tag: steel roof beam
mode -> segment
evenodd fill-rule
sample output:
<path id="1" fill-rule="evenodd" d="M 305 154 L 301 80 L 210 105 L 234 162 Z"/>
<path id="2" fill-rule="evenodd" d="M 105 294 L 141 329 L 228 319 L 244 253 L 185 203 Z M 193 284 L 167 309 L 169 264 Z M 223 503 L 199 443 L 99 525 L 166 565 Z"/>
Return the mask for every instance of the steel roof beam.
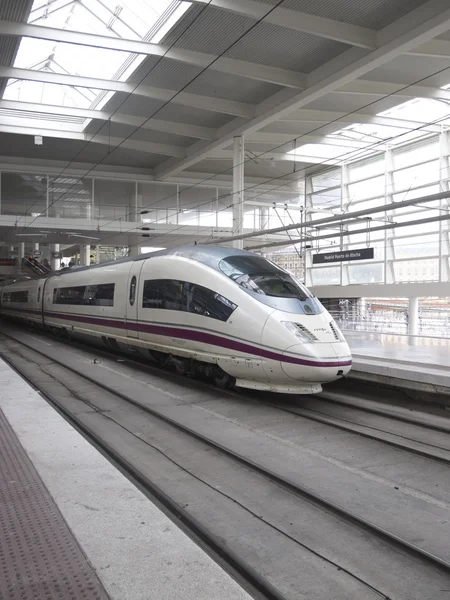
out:
<path id="1" fill-rule="evenodd" d="M 298 141 L 302 144 L 311 143 L 315 143 L 334 146 L 351 147 L 360 149 L 365 148 L 371 145 L 371 142 L 365 142 L 365 141 L 335 136 L 335 137 L 320 135 L 308 134 L 299 135 Z M 272 144 L 292 143 L 294 135 L 286 133 L 255 132 L 250 134 L 246 139 L 246 144 Z"/>
<path id="2" fill-rule="evenodd" d="M 352 46 L 373 50 L 383 45 L 384 41 L 378 31 L 368 28 L 355 25 L 294 10 L 278 7 L 262 20 L 290 29 L 312 34 L 323 38 L 336 40 Z M 207 4 L 255 19 L 261 19 L 267 11 L 267 5 L 251 0 L 189 0 L 194 3 Z M 439 58 L 450 58 L 450 41 L 444 40 L 431 40 L 406 53 L 412 55 Z"/>
<path id="3" fill-rule="evenodd" d="M 255 106 L 249 104 L 213 97 L 202 96 L 185 92 L 177 93 L 176 91 L 142 85 L 136 87 L 131 83 L 86 77 L 43 71 L 4 66 L 0 66 L 0 77 L 22 80 L 35 81 L 75 87 L 98 89 L 107 91 L 122 92 L 128 94 L 134 94 L 166 102 L 171 101 L 175 104 L 217 112 L 241 117 L 252 118 L 255 114 Z"/>
<path id="4" fill-rule="evenodd" d="M 121 148 L 124 148 L 152 154 L 159 154 L 171 157 L 176 157 L 181 158 L 185 156 L 185 148 L 181 147 L 145 141 L 129 139 L 124 141 L 124 139 L 119 137 L 111 137 L 107 135 L 96 135 L 92 137 L 87 134 L 67 130 L 53 129 L 43 127 L 42 122 L 38 127 L 34 127 L 11 125 L 5 124 L 4 119 L 0 125 L 0 132 L 33 136 L 37 135 L 45 137 L 74 140 L 96 143 L 113 147 L 120 145 Z"/>
<path id="5" fill-rule="evenodd" d="M 340 88 L 333 90 L 333 93 L 345 94 L 368 95 L 380 96 L 392 95 L 407 98 L 428 98 L 450 100 L 450 90 L 441 89 L 441 88 L 424 85 L 411 85 L 407 86 L 396 83 L 376 81 L 362 79 L 358 79 L 347 83 Z"/>
<path id="6" fill-rule="evenodd" d="M 294 223 L 290 225 L 254 231 L 249 233 L 229 236 L 221 239 L 227 242 L 261 236 L 268 234 L 274 234 L 281 233 L 297 229 L 303 229 L 318 228 L 329 223 L 344 224 L 350 224 L 353 219 L 378 213 L 389 212 L 409 206 L 426 203 L 449 198 L 450 192 L 446 191 L 417 198 L 384 204 L 373 208 L 364 209 L 357 211 L 332 215 L 334 216 L 298 223 Z M 209 244 L 217 243 L 217 239 L 204 243 Z M 448 220 L 449 216 L 447 213 L 446 217 Z"/>
<path id="7" fill-rule="evenodd" d="M 414 10 L 379 32 L 380 38 L 386 40 L 383 46 L 363 56 L 357 49 L 353 48 L 340 55 L 325 65 L 312 72 L 308 77 L 308 88 L 277 101 L 277 95 L 257 106 L 257 116 L 245 124 L 235 120 L 221 129 L 221 137 L 215 142 L 196 145 L 187 152 L 187 157 L 180 161 L 170 160 L 156 169 L 158 178 L 171 176 L 201 160 L 214 150 L 225 147 L 234 136 L 247 135 L 252 132 L 262 129 L 278 119 L 350 84 L 371 71 L 387 63 L 396 57 L 417 47 L 450 29 L 450 8 L 447 0 L 429 0 L 418 10 Z M 450 94 L 450 91 L 443 91 L 443 95 Z M 225 2 L 238 0 L 218 0 Z M 425 13 L 429 18 L 424 18 Z"/>
<path id="8" fill-rule="evenodd" d="M 16 36 L 48 40 L 65 43 L 127 52 L 152 56 L 163 57 L 201 68 L 206 68 L 211 64 L 211 70 L 246 77 L 254 80 L 263 81 L 294 88 L 304 88 L 306 83 L 306 75 L 297 72 L 256 63 L 227 58 L 219 58 L 214 55 L 177 48 L 172 48 L 148 42 L 100 35 L 14 22 L 0 20 L 0 35 L 9 36 Z"/>
<path id="9" fill-rule="evenodd" d="M 341 123 L 344 125 L 359 123 L 366 124 L 375 124 L 390 127 L 410 130 L 425 125 L 422 130 L 431 132 L 440 133 L 441 129 L 440 125 L 426 125 L 426 122 L 387 116 L 381 116 L 364 113 L 353 113 L 349 115 L 345 112 L 318 110 L 301 109 L 282 118 L 278 121 L 292 124 L 296 122 L 330 125 L 336 127 Z"/>
<path id="10" fill-rule="evenodd" d="M 240 14 L 258 20 L 262 18 L 265 22 L 295 30 L 313 34 L 324 38 L 331 39 L 351 45 L 371 49 L 376 47 L 376 32 L 370 29 L 298 11 L 278 7 L 273 10 L 265 17 L 268 11 L 268 5 L 252 0 L 189 0 L 196 3 L 205 4 Z"/>
<path id="11" fill-rule="evenodd" d="M 47 114 L 85 118 L 86 119 L 95 119 L 137 127 L 141 127 L 145 129 L 200 139 L 208 140 L 212 140 L 217 137 L 217 133 L 216 129 L 182 123 L 153 119 L 149 120 L 145 117 L 133 116 L 120 113 L 111 114 L 105 111 L 100 111 L 88 109 L 27 102 L 4 100 L 0 100 L 0 109 L 18 111 L 18 118 L 27 118 L 19 115 L 20 111 L 33 112 L 39 114 Z"/>

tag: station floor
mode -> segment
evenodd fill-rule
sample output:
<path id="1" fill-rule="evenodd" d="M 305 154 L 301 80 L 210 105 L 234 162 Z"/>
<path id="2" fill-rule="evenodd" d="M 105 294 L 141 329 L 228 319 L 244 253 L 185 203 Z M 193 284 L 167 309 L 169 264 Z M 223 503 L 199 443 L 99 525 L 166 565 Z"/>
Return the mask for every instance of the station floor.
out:
<path id="1" fill-rule="evenodd" d="M 362 379 L 364 375 L 368 378 L 373 377 L 380 381 L 391 380 L 400 386 L 411 389 L 450 394 L 450 339 L 419 337 L 413 339 L 400 335 L 371 332 L 345 331 L 344 334 L 352 350 L 353 362 L 351 374 Z"/>
<path id="2" fill-rule="evenodd" d="M 248 594 L 220 567 L 63 418 L 8 365 L 0 360 L 0 599 L 5 600 L 177 600 L 250 600 Z"/>

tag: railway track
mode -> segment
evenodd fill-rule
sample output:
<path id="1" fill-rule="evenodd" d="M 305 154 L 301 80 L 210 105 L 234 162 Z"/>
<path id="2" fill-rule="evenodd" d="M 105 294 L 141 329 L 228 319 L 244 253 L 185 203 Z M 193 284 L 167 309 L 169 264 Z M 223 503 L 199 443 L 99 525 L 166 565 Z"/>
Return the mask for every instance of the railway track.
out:
<path id="1" fill-rule="evenodd" d="M 163 412 L 159 402 L 152 406 L 135 395 L 125 393 L 90 374 L 89 370 L 57 358 L 53 352 L 5 335 L 1 345 L 1 355 L 36 387 L 74 424 L 146 491 L 148 495 L 157 500 L 174 519 L 179 522 L 257 598 L 297 598 L 306 585 L 312 598 L 382 597 L 389 598 L 402 597 L 393 580 L 398 579 L 398 573 L 408 571 L 411 583 L 419 572 L 422 583 L 428 579 L 438 586 L 430 597 L 436 598 L 450 586 L 450 562 L 448 557 L 376 523 L 331 498 L 325 496 L 248 455 L 232 440 L 224 445 L 211 430 L 211 436 L 181 421 L 174 410 Z M 166 471 L 144 466 L 149 452 L 157 454 L 160 462 L 174 470 L 175 484 L 167 480 Z M 399 567 L 395 577 L 380 578 L 380 570 L 373 572 L 374 552 L 380 568 Z M 410 598 L 427 598 L 419 582 Z M 263 547 L 275 553 L 269 565 Z M 339 540 L 348 542 L 345 553 L 339 552 Z M 313 576 L 320 572 L 322 580 L 319 586 Z M 269 508 L 264 498 L 277 500 Z M 331 539 L 329 545 L 323 543 L 323 534 Z M 364 560 L 363 547 L 371 561 Z M 299 573 L 298 564 L 306 565 Z M 55 384 L 60 387 L 60 395 L 55 390 Z M 243 529 L 249 539 L 242 539 Z M 50 378 L 42 383 L 42 376 Z"/>
<path id="2" fill-rule="evenodd" d="M 319 395 L 309 396 L 302 396 L 300 401 L 295 404 L 283 397 L 261 392 L 235 389 L 221 391 L 238 398 L 251 398 L 254 402 L 266 404 L 284 412 L 350 432 L 426 457 L 450 464 L 450 418 L 389 404 L 385 404 L 357 396 L 340 394 L 326 391 Z M 157 374 L 167 373 L 167 369 L 157 364 L 138 357 L 134 358 L 106 349 L 95 347 L 95 352 L 101 356 L 116 359 L 121 355 L 124 362 Z M 202 380 L 200 385 L 208 389 L 216 389 L 212 382 Z M 80 342 L 72 342 L 74 346 L 84 349 L 92 347 Z M 185 381 L 185 377 L 172 372 L 174 376 Z M 277 399 L 274 403 L 274 395 Z"/>

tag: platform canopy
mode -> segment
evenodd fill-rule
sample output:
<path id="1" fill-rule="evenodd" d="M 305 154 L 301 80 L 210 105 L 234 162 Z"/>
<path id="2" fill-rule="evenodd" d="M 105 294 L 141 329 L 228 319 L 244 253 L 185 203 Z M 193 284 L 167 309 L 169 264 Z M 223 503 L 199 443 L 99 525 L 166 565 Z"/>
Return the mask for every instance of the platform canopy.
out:
<path id="1" fill-rule="evenodd" d="M 113 0 L 3 0 L 0 9 L 0 145 L 2 155 L 144 169 L 159 180 L 190 173 L 223 173 L 231 170 L 233 136 L 245 136 L 246 176 L 262 177 L 269 175 L 291 179 L 299 170 L 370 155 L 387 143 L 398 144 L 431 134 L 448 125 L 450 36 L 450 9 L 447 0 L 281 0 Z M 43 146 L 35 145 L 35 135 L 43 137 Z"/>

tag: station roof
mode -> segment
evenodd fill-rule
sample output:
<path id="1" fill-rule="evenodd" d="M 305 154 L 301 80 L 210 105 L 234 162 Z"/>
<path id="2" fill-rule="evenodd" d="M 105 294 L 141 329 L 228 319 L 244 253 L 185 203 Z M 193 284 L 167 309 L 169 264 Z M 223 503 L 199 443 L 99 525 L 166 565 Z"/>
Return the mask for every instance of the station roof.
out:
<path id="1" fill-rule="evenodd" d="M 2 0 L 0 7 L 0 155 L 16 157 L 140 170 L 161 180 L 183 175 L 231 173 L 233 136 L 245 136 L 246 176 L 297 179 L 300 171 L 368 156 L 385 148 L 386 143 L 395 145 L 433 134 L 450 125 L 447 108 L 450 102 L 450 5 L 444 0 L 191 0 Z M 35 145 L 35 136 L 43 136 L 43 145 Z"/>

